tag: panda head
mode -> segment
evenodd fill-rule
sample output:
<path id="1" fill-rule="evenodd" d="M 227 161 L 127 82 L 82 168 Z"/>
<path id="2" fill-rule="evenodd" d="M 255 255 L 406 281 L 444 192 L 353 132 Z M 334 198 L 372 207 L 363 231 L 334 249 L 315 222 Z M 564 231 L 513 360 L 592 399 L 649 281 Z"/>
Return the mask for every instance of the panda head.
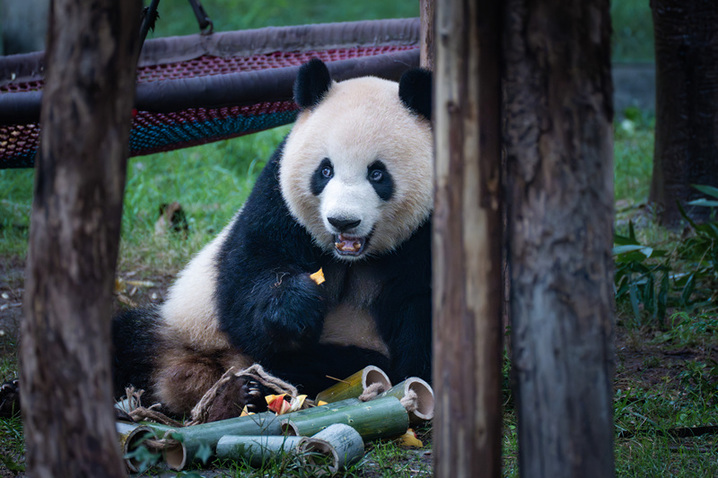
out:
<path id="1" fill-rule="evenodd" d="M 431 109 L 431 74 L 424 70 L 412 70 L 404 74 L 399 83 L 372 77 L 365 77 L 336 82 L 332 81 L 326 66 L 320 60 L 312 60 L 301 68 L 295 84 L 295 100 L 300 107 L 300 114 L 286 141 L 280 163 L 280 181 L 283 197 L 293 217 L 306 228 L 319 246 L 341 259 L 354 260 L 391 251 L 411 236 L 413 232 L 427 220 L 433 207 L 433 140 L 430 121 Z"/>

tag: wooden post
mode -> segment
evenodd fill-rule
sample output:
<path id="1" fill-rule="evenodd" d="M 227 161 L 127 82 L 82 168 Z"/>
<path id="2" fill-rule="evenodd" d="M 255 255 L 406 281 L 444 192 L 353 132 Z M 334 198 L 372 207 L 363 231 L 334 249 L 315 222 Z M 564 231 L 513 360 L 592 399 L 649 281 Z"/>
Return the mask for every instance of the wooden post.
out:
<path id="1" fill-rule="evenodd" d="M 433 435 L 434 470 L 437 477 L 500 477 L 501 423 L 500 383 L 501 355 L 501 247 L 500 164 L 499 3 L 491 0 L 447 0 L 436 5 L 435 109 L 436 113 L 436 176 L 433 248 L 434 320 L 434 359 L 433 380 L 437 401 Z"/>
<path id="2" fill-rule="evenodd" d="M 420 62 L 421 67 L 430 70 L 434 70 L 434 64 L 435 50 L 434 39 L 435 29 L 434 25 L 435 19 L 435 4 L 434 0 L 420 0 Z"/>
<path id="3" fill-rule="evenodd" d="M 41 148 L 38 154 L 26 280 L 25 309 L 20 350 L 22 403 L 28 477 L 120 477 L 125 475 L 113 416 L 110 362 L 110 320 L 114 273 L 118 251 L 122 202 L 139 43 L 140 1 L 90 0 L 56 0 L 51 4 L 41 120 Z"/>
<path id="4" fill-rule="evenodd" d="M 609 0 L 507 0 L 504 28 L 504 82 L 505 146 L 507 166 L 508 241 L 511 276 L 512 359 L 518 385 L 517 402 L 520 473 L 525 477 L 609 477 L 614 476 L 612 402 L 613 261 L 611 256 L 613 223 L 612 96 Z"/>

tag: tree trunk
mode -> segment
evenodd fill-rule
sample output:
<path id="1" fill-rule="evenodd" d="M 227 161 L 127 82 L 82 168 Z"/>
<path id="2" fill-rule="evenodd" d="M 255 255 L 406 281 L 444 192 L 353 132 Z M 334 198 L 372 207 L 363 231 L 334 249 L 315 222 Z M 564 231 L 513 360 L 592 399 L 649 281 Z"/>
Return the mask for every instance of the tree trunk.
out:
<path id="1" fill-rule="evenodd" d="M 434 70 L 435 43 L 434 38 L 435 4 L 435 0 L 420 0 L 420 19 L 421 23 L 420 40 L 420 63 L 421 67 L 430 70 Z"/>
<path id="2" fill-rule="evenodd" d="M 43 94 L 41 148 L 38 154 L 28 260 L 24 318 L 21 339 L 21 386 L 28 475 L 36 477 L 119 477 L 125 474 L 115 431 L 110 378 L 110 321 L 114 271 L 117 257 L 128 142 L 134 93 L 141 1 L 55 0 L 50 9 L 46 80 Z"/>
<path id="3" fill-rule="evenodd" d="M 508 0 L 505 19 L 504 136 L 507 166 L 508 242 L 511 273 L 512 352 L 517 394 L 520 476 L 560 478 L 565 477 L 608 477 L 614 475 L 612 410 L 613 331 L 612 244 L 613 197 L 612 178 L 612 87 L 610 69 L 610 21 L 608 0 L 573 0 L 569 2 Z"/>
<path id="4" fill-rule="evenodd" d="M 709 218 L 710 208 L 686 206 L 689 201 L 703 196 L 693 188 L 694 184 L 718 187 L 718 3 L 714 0 L 652 0 L 656 56 L 656 120 L 654 165 L 650 200 L 659 206 L 661 221 L 665 226 L 676 227 L 682 219 L 677 205 L 678 201 L 685 207 L 690 217 L 700 222 Z"/>
<path id="5" fill-rule="evenodd" d="M 434 351 L 433 384 L 436 390 L 437 408 L 433 431 L 434 476 L 451 478 L 500 477 L 501 425 L 501 252 L 500 163 L 499 4 L 491 0 L 448 0 L 436 4 L 435 108 L 436 112 L 436 195 L 433 219 Z"/>

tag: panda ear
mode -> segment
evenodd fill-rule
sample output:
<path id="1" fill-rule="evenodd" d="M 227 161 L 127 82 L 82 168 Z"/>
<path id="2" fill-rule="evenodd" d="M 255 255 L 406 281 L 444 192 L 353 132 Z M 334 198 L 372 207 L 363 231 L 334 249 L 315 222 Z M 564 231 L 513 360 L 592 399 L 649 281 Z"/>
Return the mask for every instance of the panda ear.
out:
<path id="1" fill-rule="evenodd" d="M 322 99 L 331 86 L 331 78 L 327 67 L 321 60 L 314 58 L 300 67 L 294 86 L 294 99 L 301 109 L 311 108 L 317 105 Z"/>
<path id="2" fill-rule="evenodd" d="M 416 68 L 405 72 L 402 76 L 399 83 L 399 96 L 402 102 L 406 107 L 429 120 L 431 120 L 432 108 L 432 75 L 430 71 L 423 69 Z"/>

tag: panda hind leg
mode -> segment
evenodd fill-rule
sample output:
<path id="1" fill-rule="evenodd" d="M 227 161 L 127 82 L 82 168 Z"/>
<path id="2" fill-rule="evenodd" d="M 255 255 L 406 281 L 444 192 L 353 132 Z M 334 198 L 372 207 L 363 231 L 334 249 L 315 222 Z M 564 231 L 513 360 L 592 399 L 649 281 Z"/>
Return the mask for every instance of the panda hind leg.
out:
<path id="1" fill-rule="evenodd" d="M 154 377 L 154 388 L 158 399 L 166 411 L 172 415 L 188 417 L 195 406 L 232 366 L 242 370 L 253 363 L 251 359 L 233 349 L 206 351 L 193 350 L 183 345 L 174 345 L 167 348 L 158 364 Z M 263 391 L 259 385 L 252 381 L 241 377 L 231 377 L 220 384 L 215 394 L 208 403 L 203 415 L 204 421 L 214 421 L 239 416 L 246 405 L 250 411 L 263 411 L 266 407 Z"/>

